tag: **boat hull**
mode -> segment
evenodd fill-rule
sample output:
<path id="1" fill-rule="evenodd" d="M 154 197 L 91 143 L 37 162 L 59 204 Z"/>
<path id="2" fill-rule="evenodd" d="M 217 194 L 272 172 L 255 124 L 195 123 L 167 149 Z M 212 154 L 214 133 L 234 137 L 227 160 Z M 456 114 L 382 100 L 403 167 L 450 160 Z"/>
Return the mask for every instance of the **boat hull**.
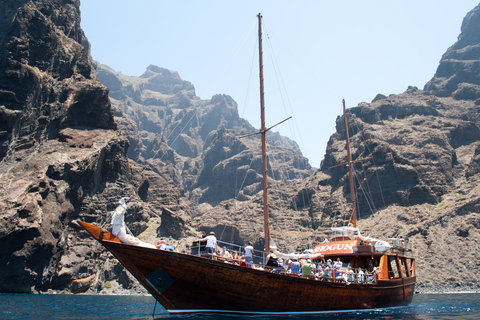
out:
<path id="1" fill-rule="evenodd" d="M 380 281 L 375 284 L 350 284 L 321 281 L 268 272 L 235 265 L 211 259 L 174 252 L 145 248 L 121 243 L 111 235 L 107 237 L 96 237 L 168 311 L 173 314 L 178 313 L 209 312 L 263 314 L 261 313 L 320 313 L 326 311 L 354 310 L 401 306 L 409 304 L 414 296 L 415 277 Z M 86 228 L 94 237 L 96 235 Z"/>

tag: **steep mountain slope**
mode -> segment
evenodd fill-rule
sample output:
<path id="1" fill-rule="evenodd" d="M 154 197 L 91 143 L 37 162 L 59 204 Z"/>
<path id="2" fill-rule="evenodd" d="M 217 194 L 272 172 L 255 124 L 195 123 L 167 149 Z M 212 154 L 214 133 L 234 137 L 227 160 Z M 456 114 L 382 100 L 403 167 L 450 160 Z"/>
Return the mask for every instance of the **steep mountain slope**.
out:
<path id="1" fill-rule="evenodd" d="M 240 135 L 256 131 L 246 121 L 238 117 L 237 105 L 229 96 L 217 95 L 208 100 L 200 100 L 195 94 L 193 85 L 181 79 L 176 72 L 150 66 L 141 77 L 128 77 L 91 61 L 88 42 L 80 27 L 79 1 L 73 0 L 0 1 L 0 178 L 4 182 L 0 187 L 0 292 L 31 292 L 57 290 L 74 292 L 106 290 L 107 279 L 115 287 L 138 292 L 138 286 L 111 255 L 96 244 L 72 222 L 79 219 L 104 225 L 120 197 L 128 197 L 127 224 L 134 234 L 149 242 L 160 236 L 168 237 L 181 249 L 202 231 L 214 230 L 222 240 L 241 243 L 252 240 L 257 248 L 263 248 L 262 194 L 260 190 L 260 159 L 258 137 L 239 139 Z M 458 41 L 443 56 L 436 74 L 423 90 L 409 88 L 402 94 L 376 97 L 371 103 L 363 103 L 347 110 L 354 158 L 374 157 L 355 164 L 360 224 L 363 233 L 376 237 L 405 236 L 417 259 L 419 290 L 478 289 L 479 266 L 476 260 L 480 237 L 480 152 L 479 83 L 478 79 L 480 11 L 478 7 L 466 15 Z M 346 167 L 328 168 L 346 161 L 343 120 L 338 118 L 335 133 L 331 136 L 321 168 L 314 175 L 294 142 L 274 134 L 269 137 L 269 179 L 272 237 L 284 251 L 309 248 L 324 237 L 333 223 L 342 223 L 349 218 Z M 96 79 L 97 73 L 108 89 Z"/>
<path id="2" fill-rule="evenodd" d="M 131 161 L 126 157 L 128 142 L 117 129 L 108 94 L 108 89 L 95 79 L 96 75 L 90 56 L 89 45 L 80 27 L 79 0 L 41 0 L 37 1 L 0 1 L 0 147 L 0 288 L 0 292 L 34 292 L 51 288 L 69 288 L 74 291 L 86 290 L 91 285 L 124 275 L 124 285 L 135 285 L 124 272 L 107 263 L 108 256 L 84 233 L 72 221 L 80 219 L 101 224 L 109 219 L 109 211 L 113 210 L 121 197 L 129 198 L 128 218 L 132 231 L 150 240 L 155 238 L 157 229 L 165 236 L 182 237 L 196 234 L 188 225 L 189 218 L 185 211 L 189 207 L 180 203 L 180 192 L 151 170 Z"/>
<path id="3" fill-rule="evenodd" d="M 202 100 L 195 96 L 194 85 L 181 79 L 177 73 L 151 65 L 141 77 L 126 76 L 102 65 L 97 65 L 98 79 L 110 89 L 110 96 L 116 111 L 116 120 L 121 130 L 132 144 L 128 154 L 134 160 L 147 164 L 169 181 L 183 189 L 187 198 L 194 202 L 216 204 L 220 201 L 236 197 L 248 198 L 261 190 L 261 166 L 259 137 L 239 139 L 240 136 L 257 132 L 247 121 L 239 117 L 237 105 L 230 96 L 216 95 L 209 100 Z M 313 174 L 306 158 L 301 155 L 298 145 L 293 141 L 276 133 L 269 132 L 267 142 L 270 147 L 270 157 L 278 161 L 271 161 L 269 173 L 271 179 L 282 181 L 305 178 Z M 239 196 L 239 190 L 243 190 Z"/>
<path id="4" fill-rule="evenodd" d="M 477 32 L 480 27 L 480 7 L 476 7 L 465 17 L 459 39 L 443 56 L 435 75 L 422 91 L 410 86 L 403 94 L 387 96 L 379 95 L 370 103 L 362 103 L 347 111 L 354 160 L 369 157 L 374 158 L 354 163 L 356 190 L 360 219 L 359 225 L 364 234 L 377 237 L 405 236 L 417 259 L 418 287 L 421 291 L 462 290 L 479 289 L 477 253 L 480 248 L 480 196 L 479 181 L 480 127 L 477 65 L 480 61 L 480 39 Z M 346 162 L 344 119 L 338 117 L 336 124 L 336 132 L 331 136 L 321 168 L 309 178 L 286 185 L 270 185 L 272 238 L 286 252 L 310 247 L 328 235 L 331 225 L 342 225 L 349 217 L 348 203 L 350 196 L 346 166 L 330 167 Z M 214 229 L 226 239 L 254 240 L 256 248 L 263 248 L 261 210 L 261 198 L 259 193 L 253 201 L 225 201 L 213 208 L 205 207 L 201 215 L 194 218 L 194 225 L 203 230 Z"/>

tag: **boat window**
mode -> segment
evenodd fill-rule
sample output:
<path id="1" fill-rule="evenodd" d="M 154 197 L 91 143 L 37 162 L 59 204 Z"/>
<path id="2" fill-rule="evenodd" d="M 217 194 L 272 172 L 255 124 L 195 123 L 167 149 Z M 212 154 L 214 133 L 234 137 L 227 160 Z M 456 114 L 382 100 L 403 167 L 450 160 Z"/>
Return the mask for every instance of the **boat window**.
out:
<path id="1" fill-rule="evenodd" d="M 408 268 L 407 263 L 407 259 L 405 258 L 401 258 L 400 260 L 401 268 L 403 276 L 407 277 L 407 270 Z"/>
<path id="2" fill-rule="evenodd" d="M 347 268 L 350 264 L 350 258 L 344 258 L 342 266 L 342 268 Z"/>
<path id="3" fill-rule="evenodd" d="M 349 230 L 342 228 L 335 228 L 337 229 L 333 229 L 333 238 L 336 239 L 334 238 L 345 240 L 351 240 L 353 235 L 353 232 Z"/>
<path id="4" fill-rule="evenodd" d="M 389 256 L 388 273 L 389 278 L 399 278 L 400 276 L 399 270 L 394 256 Z"/>
<path id="5" fill-rule="evenodd" d="M 406 258 L 405 260 L 406 266 L 406 268 L 408 268 L 410 272 L 410 276 L 416 276 L 412 273 L 414 272 L 413 269 L 413 260 L 408 258 Z"/>

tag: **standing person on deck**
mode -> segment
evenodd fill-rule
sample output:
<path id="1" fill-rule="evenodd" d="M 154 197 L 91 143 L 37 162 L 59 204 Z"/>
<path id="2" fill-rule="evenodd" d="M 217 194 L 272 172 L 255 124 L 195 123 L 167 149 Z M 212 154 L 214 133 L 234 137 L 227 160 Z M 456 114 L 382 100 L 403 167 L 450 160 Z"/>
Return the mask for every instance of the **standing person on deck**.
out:
<path id="1" fill-rule="evenodd" d="M 253 252 L 254 248 L 253 247 L 253 243 L 251 242 L 249 242 L 247 246 L 246 245 L 244 252 L 245 250 L 245 261 L 248 263 L 253 263 Z M 248 268 L 249 267 L 253 266 L 251 264 L 247 264 Z"/>
<path id="2" fill-rule="evenodd" d="M 206 241 L 206 253 L 209 254 L 215 254 L 216 250 L 217 240 L 215 236 L 213 230 L 208 237 L 207 235 L 205 238 L 198 240 L 201 241 Z"/>

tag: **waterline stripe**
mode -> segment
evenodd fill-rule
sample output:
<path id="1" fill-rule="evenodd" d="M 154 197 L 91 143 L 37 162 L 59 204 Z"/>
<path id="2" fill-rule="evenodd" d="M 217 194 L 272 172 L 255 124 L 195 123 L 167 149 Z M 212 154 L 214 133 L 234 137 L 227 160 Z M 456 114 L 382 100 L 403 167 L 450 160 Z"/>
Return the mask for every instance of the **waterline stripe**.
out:
<path id="1" fill-rule="evenodd" d="M 180 309 L 172 310 L 166 309 L 171 314 L 192 314 L 196 313 L 209 314 L 234 314 L 257 315 L 310 315 L 332 313 L 332 314 L 339 313 L 369 312 L 375 311 L 379 312 L 385 309 L 392 309 L 403 308 L 406 306 L 398 306 L 396 307 L 377 308 L 367 309 L 360 309 L 338 310 L 314 311 L 283 312 L 272 312 L 250 311 L 221 310 L 215 309 Z"/>

